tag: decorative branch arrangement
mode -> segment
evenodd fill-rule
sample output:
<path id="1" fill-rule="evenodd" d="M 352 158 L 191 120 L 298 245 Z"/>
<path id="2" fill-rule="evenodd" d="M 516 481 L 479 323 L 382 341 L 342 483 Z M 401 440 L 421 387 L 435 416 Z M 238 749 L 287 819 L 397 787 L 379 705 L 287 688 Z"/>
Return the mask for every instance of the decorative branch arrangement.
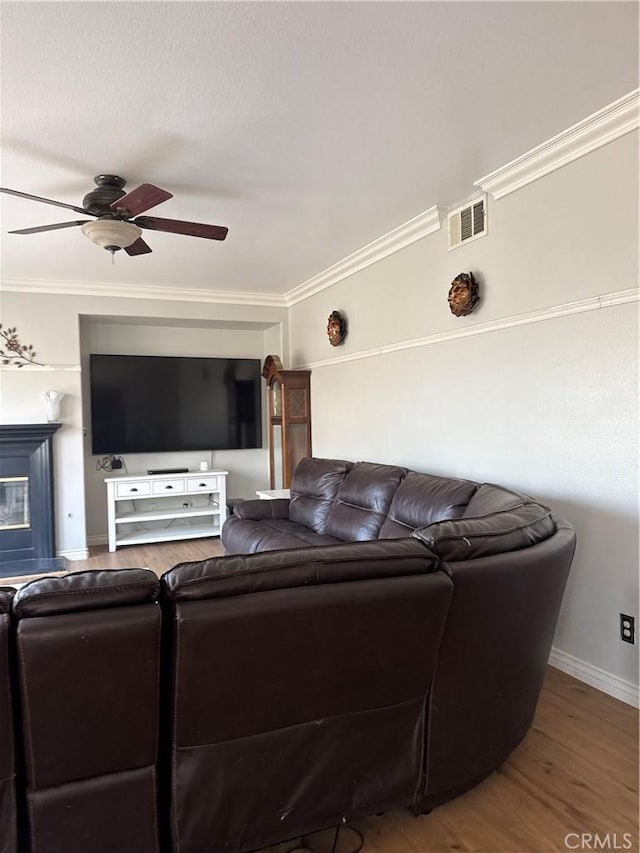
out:
<path id="1" fill-rule="evenodd" d="M 19 340 L 16 327 L 10 328 L 4 328 L 0 322 L 0 335 L 2 346 L 0 346 L 0 356 L 3 365 L 11 365 L 19 367 L 29 364 L 44 366 L 35 359 L 36 353 L 32 345 L 23 345 Z"/>

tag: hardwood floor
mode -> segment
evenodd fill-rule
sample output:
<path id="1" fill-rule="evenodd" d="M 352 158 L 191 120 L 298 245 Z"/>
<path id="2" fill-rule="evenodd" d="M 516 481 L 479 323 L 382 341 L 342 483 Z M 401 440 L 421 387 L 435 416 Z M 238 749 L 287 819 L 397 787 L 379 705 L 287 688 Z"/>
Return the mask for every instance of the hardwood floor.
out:
<path id="1" fill-rule="evenodd" d="M 141 546 L 125 546 L 110 554 L 106 545 L 90 548 L 90 558 L 84 560 L 68 561 L 68 572 L 75 572 L 90 569 L 137 568 L 149 568 L 159 575 L 180 562 L 195 561 L 214 556 L 220 556 L 224 553 L 218 538 L 196 539 L 184 541 L 152 544 Z M 38 575 L 28 577 L 0 578 L 0 585 L 9 585 L 37 579 Z"/>
<path id="2" fill-rule="evenodd" d="M 524 741 L 499 770 L 473 790 L 419 818 L 402 809 L 355 823 L 365 838 L 363 853 L 546 853 L 573 850 L 638 850 L 638 711 L 549 666 L 534 724 Z M 105 547 L 93 549 L 88 560 L 69 563 L 72 571 L 105 568 L 148 567 L 159 574 L 177 563 L 222 554 L 219 540 L 192 540 L 187 542 L 125 547 L 110 555 Z M 330 852 L 332 835 L 315 836 L 314 847 Z M 353 836 L 343 838 L 335 853 L 344 853 L 353 848 Z M 269 848 L 269 853 L 284 853 L 294 845 L 290 843 Z"/>

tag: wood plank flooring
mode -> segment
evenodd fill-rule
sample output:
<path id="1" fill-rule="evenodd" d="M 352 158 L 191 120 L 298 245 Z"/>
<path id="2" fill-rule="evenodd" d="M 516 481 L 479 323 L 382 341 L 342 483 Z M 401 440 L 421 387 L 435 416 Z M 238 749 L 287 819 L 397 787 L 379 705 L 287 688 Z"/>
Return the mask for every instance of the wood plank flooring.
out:
<path id="1" fill-rule="evenodd" d="M 638 825 L 638 713 L 635 709 L 588 686 L 549 666 L 547 676 L 532 729 L 501 769 L 471 791 L 417 819 L 404 809 L 354 823 L 365 837 L 363 853 L 551 853 L 572 850 L 639 850 Z M 110 555 L 105 547 L 92 549 L 89 560 L 70 562 L 71 571 L 105 568 L 148 567 L 159 574 L 178 563 L 222 554 L 218 539 L 124 547 Z M 330 852 L 333 832 L 314 836 L 314 848 Z M 353 848 L 353 836 L 345 836 L 335 853 L 344 853 Z M 295 845 L 291 843 L 270 847 L 268 853 L 284 853 Z M 10 579 L 1 579 L 0 585 L 6 585 Z"/>

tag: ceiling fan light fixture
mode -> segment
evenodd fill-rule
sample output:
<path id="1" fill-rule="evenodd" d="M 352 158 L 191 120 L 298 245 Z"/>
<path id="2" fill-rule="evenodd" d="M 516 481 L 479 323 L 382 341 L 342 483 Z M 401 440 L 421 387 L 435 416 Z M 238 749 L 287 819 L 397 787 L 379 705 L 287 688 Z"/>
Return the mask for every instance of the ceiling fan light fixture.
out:
<path id="1" fill-rule="evenodd" d="M 114 252 L 132 245 L 142 235 L 142 230 L 133 223 L 112 219 L 100 219 L 88 222 L 81 227 L 81 231 L 95 244 L 113 253 Z"/>

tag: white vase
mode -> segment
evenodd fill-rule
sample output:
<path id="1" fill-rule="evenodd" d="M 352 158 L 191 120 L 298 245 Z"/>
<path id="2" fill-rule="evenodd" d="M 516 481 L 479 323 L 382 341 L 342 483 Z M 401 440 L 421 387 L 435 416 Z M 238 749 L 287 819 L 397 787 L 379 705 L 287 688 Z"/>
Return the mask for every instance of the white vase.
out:
<path id="1" fill-rule="evenodd" d="M 46 417 L 48 422 L 55 422 L 59 421 L 60 413 L 60 405 L 62 400 L 65 395 L 63 393 L 53 390 L 46 391 L 42 391 L 40 394 L 44 406 Z"/>

